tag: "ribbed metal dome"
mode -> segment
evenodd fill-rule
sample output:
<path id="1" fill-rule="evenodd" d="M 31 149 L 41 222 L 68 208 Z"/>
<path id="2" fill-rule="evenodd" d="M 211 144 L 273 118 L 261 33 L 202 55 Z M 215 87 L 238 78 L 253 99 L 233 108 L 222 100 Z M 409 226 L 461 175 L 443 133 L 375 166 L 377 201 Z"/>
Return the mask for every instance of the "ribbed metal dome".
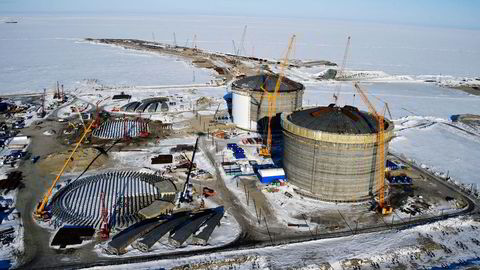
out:
<path id="1" fill-rule="evenodd" d="M 238 80 L 232 83 L 232 89 L 240 89 L 258 91 L 263 91 L 262 87 L 272 93 L 275 89 L 278 78 L 278 75 L 263 74 L 261 75 L 249 76 Z M 289 92 L 303 90 L 304 88 L 303 84 L 296 82 L 285 77 L 283 77 L 280 87 L 279 92 Z"/>
<path id="2" fill-rule="evenodd" d="M 337 107 L 332 104 L 328 106 L 318 107 L 291 113 L 287 118 L 294 124 L 311 130 L 320 131 L 331 133 L 344 134 L 371 134 L 377 132 L 377 122 L 373 116 L 369 113 L 358 110 L 356 107 L 351 106 Z M 385 130 L 387 129 L 389 124 L 385 120 Z"/>

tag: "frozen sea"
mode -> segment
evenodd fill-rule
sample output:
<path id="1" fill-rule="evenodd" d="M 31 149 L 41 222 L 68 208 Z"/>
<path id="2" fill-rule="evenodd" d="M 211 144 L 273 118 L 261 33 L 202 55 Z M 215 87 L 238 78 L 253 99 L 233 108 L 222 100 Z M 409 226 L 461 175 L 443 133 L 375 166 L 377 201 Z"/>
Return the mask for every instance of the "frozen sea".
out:
<path id="1" fill-rule="evenodd" d="M 195 68 L 173 58 L 123 50 L 106 46 L 94 45 L 82 42 L 85 37 L 102 38 L 134 38 L 173 43 L 173 35 L 175 31 L 178 45 L 190 45 L 196 33 L 198 47 L 215 51 L 232 52 L 232 39 L 239 45 L 244 25 L 248 25 L 243 54 L 279 59 L 286 48 L 290 35 L 297 34 L 297 40 L 294 57 L 301 59 L 325 59 L 341 63 L 347 35 L 353 36 L 348 67 L 353 69 L 382 70 L 391 74 L 426 75 L 479 76 L 480 48 L 480 31 L 448 28 L 441 28 L 315 19 L 283 18 L 265 17 L 191 16 L 160 15 L 156 16 L 9 16 L 20 23 L 16 24 L 1 23 L 8 18 L 0 16 L 0 93 L 30 92 L 52 87 L 57 80 L 73 88 L 75 82 L 85 79 L 97 79 L 107 84 L 130 85 L 182 84 L 206 82 L 213 78 L 210 71 Z"/>

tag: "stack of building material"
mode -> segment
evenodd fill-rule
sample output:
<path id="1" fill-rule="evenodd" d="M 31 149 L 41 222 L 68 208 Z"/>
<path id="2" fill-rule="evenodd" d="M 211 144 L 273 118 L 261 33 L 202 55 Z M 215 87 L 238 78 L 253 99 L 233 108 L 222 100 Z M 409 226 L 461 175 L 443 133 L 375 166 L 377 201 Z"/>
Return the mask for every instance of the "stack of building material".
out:
<path id="1" fill-rule="evenodd" d="M 188 221 L 181 225 L 170 233 L 169 243 L 176 247 L 182 246 L 185 241 L 194 233 L 210 218 L 214 215 L 214 212 L 210 210 L 206 210 L 196 214 Z"/>
<path id="2" fill-rule="evenodd" d="M 175 206 L 174 202 L 168 201 L 157 200 L 153 202 L 153 203 L 146 207 L 141 209 L 138 213 L 142 218 L 146 219 L 150 218 L 154 218 L 161 215 L 165 215 L 172 211 L 173 210 Z"/>
<path id="3" fill-rule="evenodd" d="M 149 232 L 154 228 L 159 225 L 160 219 L 147 219 L 149 220 L 144 220 L 133 225 L 119 233 L 108 243 L 107 250 L 109 253 L 118 255 L 125 253 L 125 249 L 135 240 Z"/>
<path id="4" fill-rule="evenodd" d="M 148 233 L 141 239 L 133 245 L 137 249 L 143 252 L 148 252 L 153 245 L 163 237 L 163 236 L 176 227 L 188 220 L 190 217 L 189 213 L 183 212 L 175 215 L 168 219 L 158 226 L 153 229 Z"/>
<path id="5" fill-rule="evenodd" d="M 193 237 L 192 241 L 194 244 L 203 245 L 207 245 L 209 239 L 215 228 L 220 225 L 220 221 L 224 214 L 224 207 L 222 206 L 220 207 L 219 207 L 214 210 L 215 212 L 213 216 L 205 222 L 202 226 Z"/>
<path id="6" fill-rule="evenodd" d="M 93 136 L 102 139 L 119 139 L 125 137 L 139 137 L 141 132 L 149 132 L 149 127 L 147 123 L 142 121 L 132 120 L 115 120 L 109 121 L 104 122 L 101 126 L 93 131 Z"/>

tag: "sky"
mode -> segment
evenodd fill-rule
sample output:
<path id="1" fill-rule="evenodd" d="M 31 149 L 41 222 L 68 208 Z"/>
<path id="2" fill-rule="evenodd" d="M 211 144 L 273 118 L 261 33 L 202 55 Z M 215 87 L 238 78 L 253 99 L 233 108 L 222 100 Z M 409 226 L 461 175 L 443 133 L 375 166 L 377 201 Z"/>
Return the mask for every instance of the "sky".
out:
<path id="1" fill-rule="evenodd" d="M 115 15 L 168 14 L 182 14 L 242 16 L 265 16 L 307 18 L 317 18 L 405 24 L 475 29 L 480 29 L 480 1 L 476 0 L 299 0 L 295 1 L 289 0 L 188 0 L 174 1 L 152 0 L 84 0 L 80 1 L 68 0 L 0 0 L 0 15 L 65 14 L 94 15 L 98 14 Z"/>

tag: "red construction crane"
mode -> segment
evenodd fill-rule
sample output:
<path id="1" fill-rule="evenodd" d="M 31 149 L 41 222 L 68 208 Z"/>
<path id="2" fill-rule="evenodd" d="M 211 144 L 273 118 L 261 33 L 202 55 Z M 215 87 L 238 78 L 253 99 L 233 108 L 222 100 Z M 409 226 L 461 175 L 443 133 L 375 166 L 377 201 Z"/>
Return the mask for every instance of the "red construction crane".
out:
<path id="1" fill-rule="evenodd" d="M 377 186 L 378 198 L 378 209 L 382 214 L 387 215 L 393 212 L 393 208 L 389 204 L 385 202 L 385 143 L 384 120 L 384 115 L 379 114 L 368 98 L 365 90 L 361 88 L 357 81 L 356 83 L 355 81 L 354 86 L 360 95 L 363 101 L 376 120 L 377 124 L 376 142 L 377 144 L 376 163 L 375 178 Z"/>
<path id="2" fill-rule="evenodd" d="M 106 240 L 109 238 L 110 228 L 109 230 L 108 215 L 108 210 L 105 205 L 105 193 L 103 192 L 102 191 L 100 195 L 101 213 L 101 223 L 100 228 L 99 235 L 102 240 Z"/>
<path id="3" fill-rule="evenodd" d="M 144 120 L 141 116 L 141 112 L 139 112 L 138 120 L 140 124 L 140 131 L 139 136 L 142 138 L 148 138 L 150 134 L 148 131 L 147 126 L 147 125 L 144 121 Z"/>
<path id="4" fill-rule="evenodd" d="M 96 102 L 96 113 L 94 121 L 93 128 L 96 128 L 100 126 L 100 113 L 99 104 L 100 104 L 110 98 L 110 97 L 111 96 L 107 97 L 102 100 Z"/>

